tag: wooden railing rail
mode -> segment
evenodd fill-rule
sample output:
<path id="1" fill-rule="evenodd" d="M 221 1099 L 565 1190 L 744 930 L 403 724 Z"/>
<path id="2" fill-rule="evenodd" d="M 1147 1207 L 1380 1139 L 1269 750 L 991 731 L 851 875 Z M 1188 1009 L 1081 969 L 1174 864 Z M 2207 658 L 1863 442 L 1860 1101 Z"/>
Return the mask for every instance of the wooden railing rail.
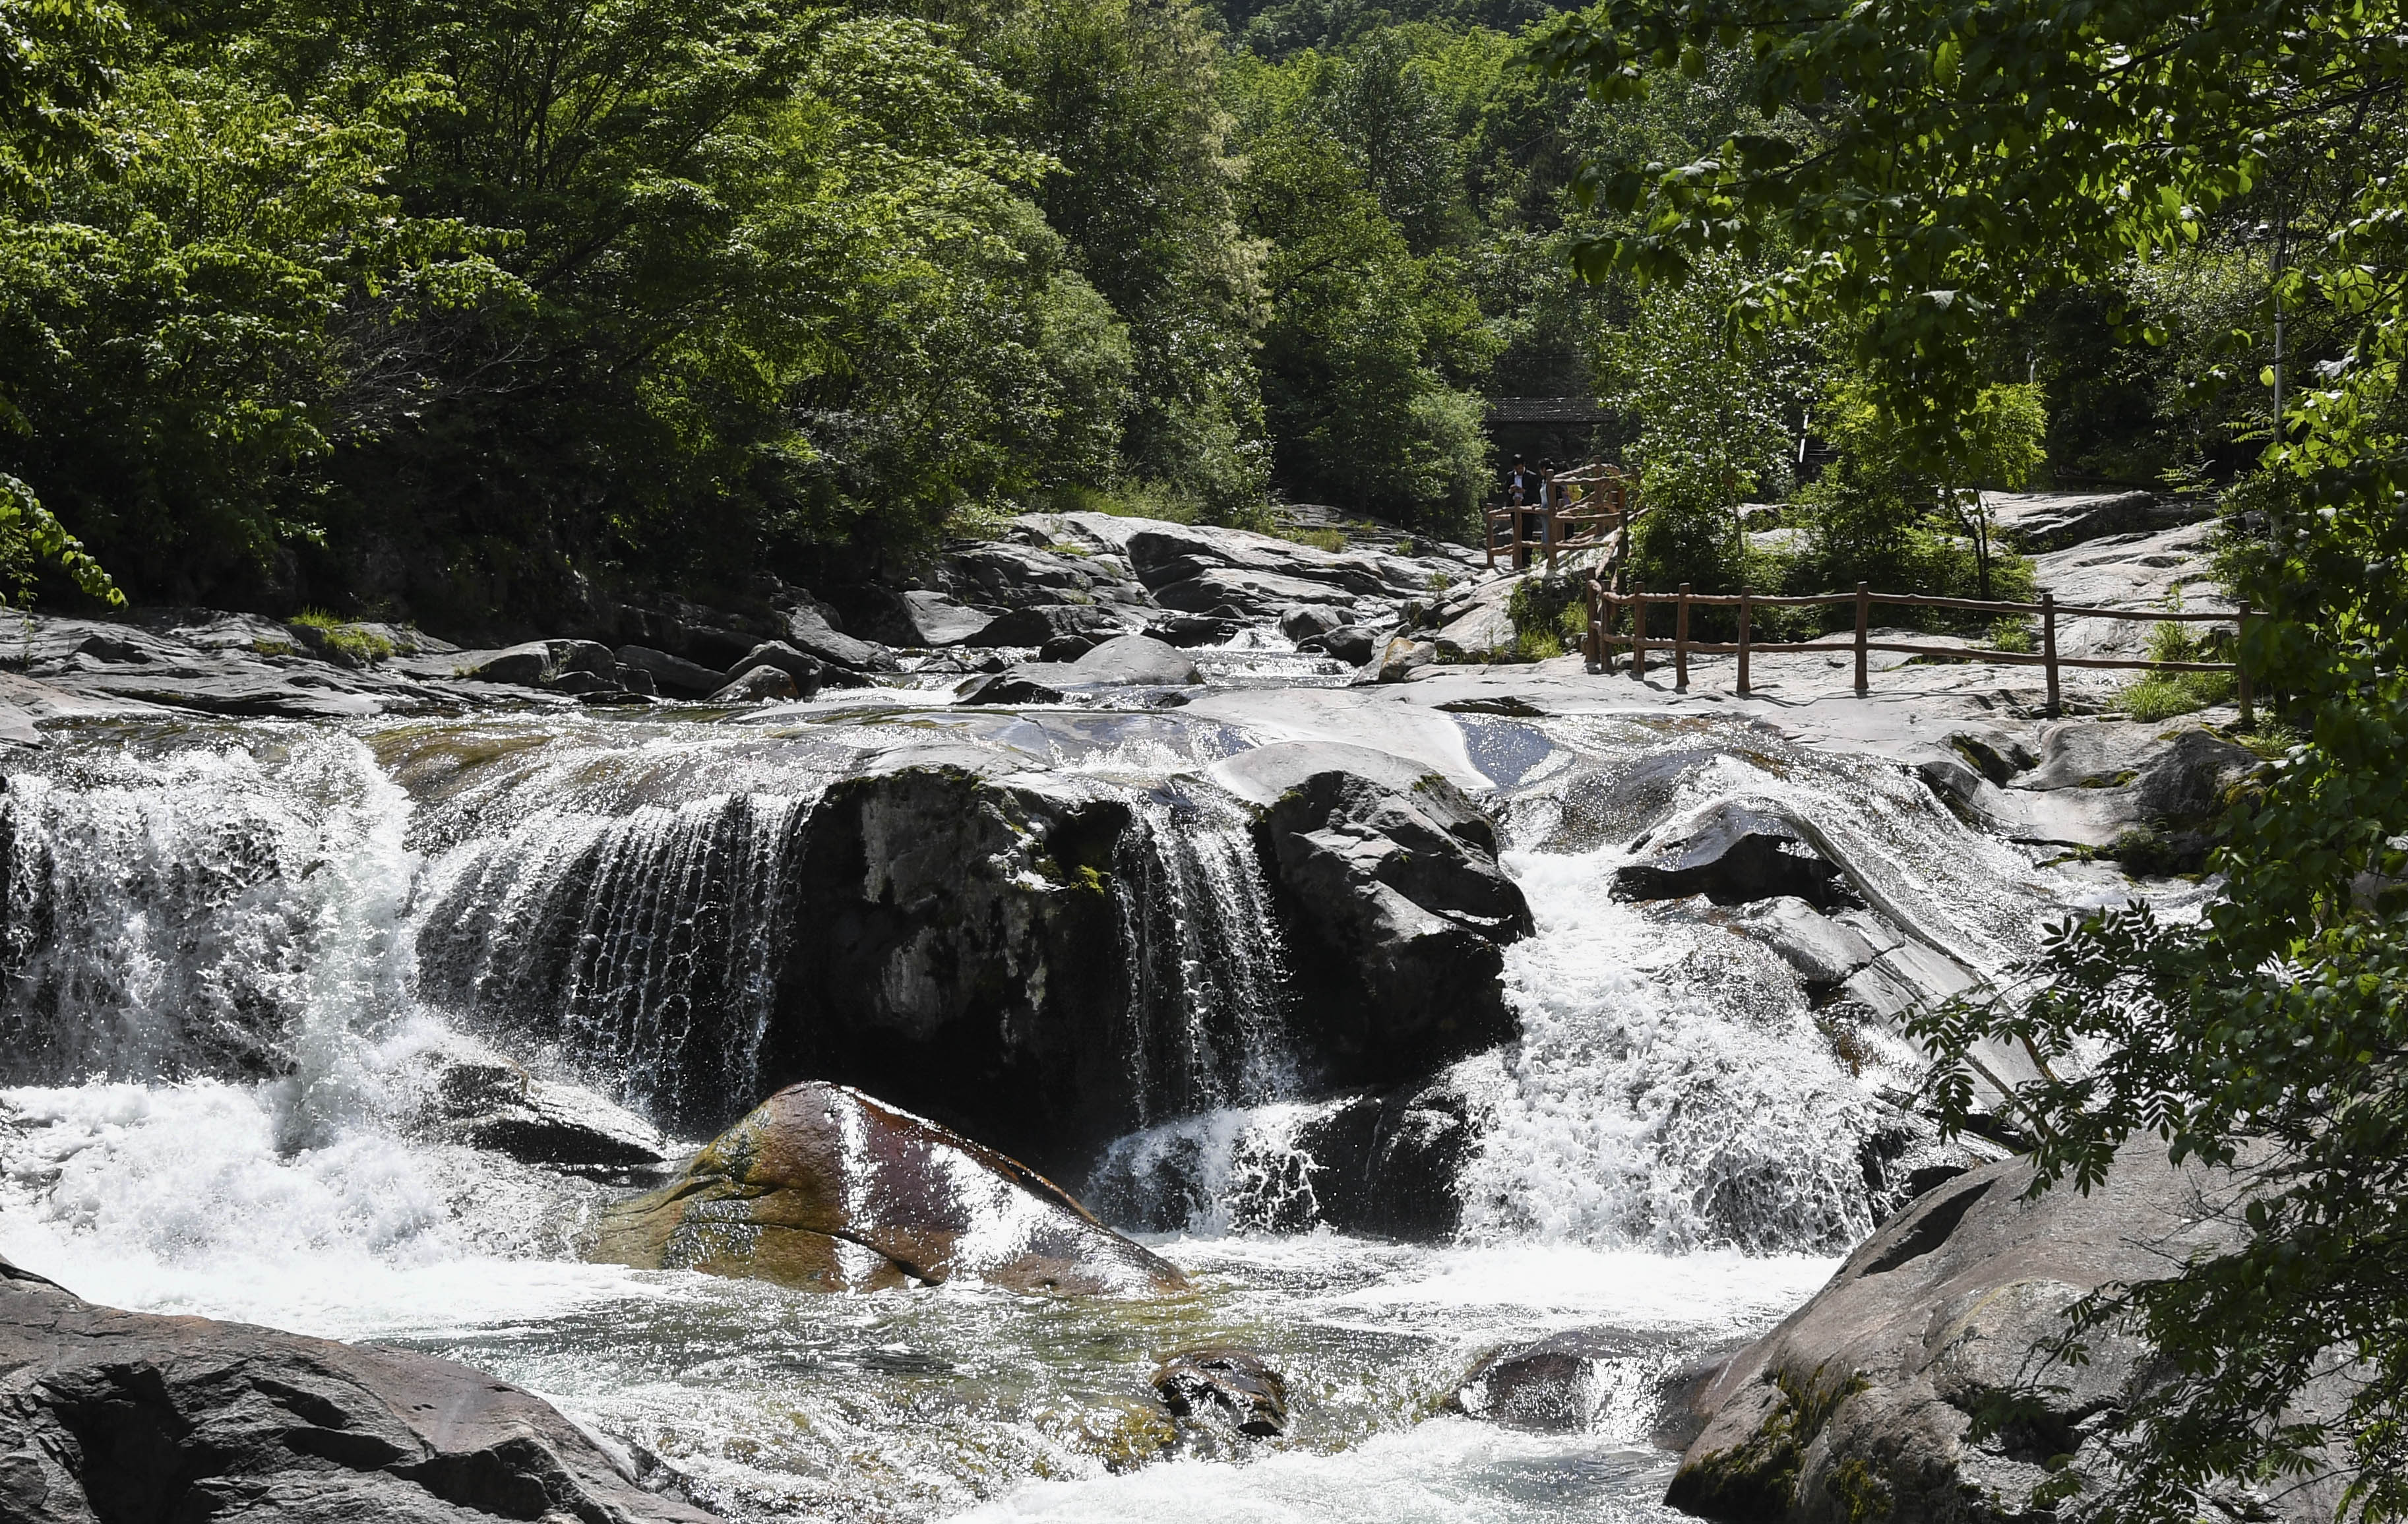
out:
<path id="1" fill-rule="evenodd" d="M 2162 661 L 2135 658 L 2060 656 L 2057 649 L 2057 620 L 2061 618 L 2100 618 L 2153 622 L 2229 622 L 2244 630 L 2253 611 L 2247 602 L 2229 611 L 2137 610 L 2059 605 L 2047 592 L 2036 603 L 1962 599 L 1923 594 L 1875 593 L 1861 582 L 1854 592 L 1808 595 L 1697 594 L 1683 583 L 1675 593 L 1650 593 L 1643 586 L 1621 593 L 1593 576 L 1586 583 L 1588 623 L 1586 653 L 1593 663 L 1606 665 L 1611 648 L 1628 648 L 1633 677 L 1644 678 L 1650 644 L 1665 644 L 1647 632 L 1647 609 L 1669 605 L 1674 609 L 1673 661 L 1676 689 L 1686 690 L 1690 654 L 1737 655 L 1737 692 L 1750 693 L 1750 658 L 1756 653 L 1852 653 L 1856 659 L 1855 690 L 1861 696 L 1869 688 L 1868 653 L 1877 651 L 2044 667 L 2047 714 L 2054 719 L 2060 710 L 2058 672 L 2062 668 L 2234 673 L 2242 725 L 2254 724 L 2252 688 L 2248 673 L 2236 662 Z M 1870 639 L 1870 610 L 1876 605 L 1931 607 L 2040 620 L 2042 648 L 2036 652 Z M 1770 643 L 1751 638 L 1753 610 L 1767 606 L 1795 607 L 1853 604 L 1856 614 L 1852 638 Z M 1738 640 L 1734 643 L 1697 641 L 1688 636 L 1692 605 L 1737 608 Z M 1615 633 L 1615 616 L 1625 606 L 1632 610 L 1630 634 Z"/>

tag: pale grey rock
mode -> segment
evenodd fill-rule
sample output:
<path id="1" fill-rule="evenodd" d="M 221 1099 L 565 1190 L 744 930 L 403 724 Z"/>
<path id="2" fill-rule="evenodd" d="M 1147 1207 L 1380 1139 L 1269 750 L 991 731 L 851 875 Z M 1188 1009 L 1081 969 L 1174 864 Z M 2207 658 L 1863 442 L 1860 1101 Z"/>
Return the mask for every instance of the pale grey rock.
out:
<path id="1" fill-rule="evenodd" d="M 1082 682 L 1116 685 L 1195 685 L 1203 679 L 1194 662 L 1176 648 L 1141 634 L 1127 634 L 1106 639 L 1080 656 L 1072 665 Z"/>
<path id="2" fill-rule="evenodd" d="M 713 691 L 726 684 L 726 674 L 664 651 L 638 645 L 621 646 L 614 654 L 619 664 L 646 672 L 660 691 L 688 696 L 700 696 Z"/>
<path id="3" fill-rule="evenodd" d="M 799 698 L 800 691 L 793 675 L 776 666 L 763 664 L 751 667 L 708 696 L 706 702 L 716 704 L 738 704 L 786 701 Z"/>
<path id="4" fill-rule="evenodd" d="M 913 644 L 931 648 L 965 644 L 990 621 L 989 614 L 956 602 L 941 593 L 921 590 L 906 590 L 898 594 Z"/>
<path id="5" fill-rule="evenodd" d="M 784 615 L 786 643 L 799 651 L 832 665 L 864 673 L 895 671 L 896 663 L 892 653 L 882 646 L 839 633 L 818 607 L 804 605 L 791 609 Z"/>

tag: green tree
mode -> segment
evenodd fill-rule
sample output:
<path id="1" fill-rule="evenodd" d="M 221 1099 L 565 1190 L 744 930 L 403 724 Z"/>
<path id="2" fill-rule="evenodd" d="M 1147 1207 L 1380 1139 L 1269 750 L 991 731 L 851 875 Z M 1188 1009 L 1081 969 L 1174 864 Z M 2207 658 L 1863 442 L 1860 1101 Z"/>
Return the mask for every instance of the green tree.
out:
<path id="1" fill-rule="evenodd" d="M 1991 377 L 1990 335 L 2035 292 L 2105 282 L 2133 256 L 2157 263 L 2201 237 L 2288 156 L 2358 166 L 2331 193 L 2331 228 L 2272 283 L 2287 315 L 2319 310 L 2345 326 L 2347 349 L 2289 383 L 2255 504 L 2268 527 L 2242 561 L 2239 591 L 2269 612 L 2243 635 L 2241 657 L 2261 686 L 2278 685 L 2304 735 L 2216 858 L 2226 886 L 2196 928 L 2165 925 L 2140 909 L 2101 913 L 2060 928 L 2029 986 L 1932 1018 L 1924 1034 L 1945 1055 L 1990 1035 L 2033 1045 L 2057 1076 L 2021 1087 L 2012 1104 L 2034 1129 L 2039 1184 L 2100 1179 L 2123 1139 L 2154 1132 L 2172 1152 L 2238 1168 L 2251 1194 L 2241 1246 L 2091 1303 L 2080 1327 L 2125 1317 L 2156 1344 L 2164 1379 L 2114 1417 L 2118 1472 L 2069 1503 L 2095 1517 L 2189 1520 L 2215 1478 L 2269 1481 L 2299 1474 L 2337 1445 L 2354 1476 L 2347 1507 L 2371 1519 L 2408 1514 L 2408 1300 L 2395 1269 L 2408 1249 L 2408 909 L 2399 885 L 2408 875 L 2408 447 L 2399 379 L 2408 347 L 2408 189 L 2394 176 L 2408 63 L 2397 5 L 2053 0 L 1970 8 L 1920 0 L 1813 21 L 1773 0 L 1696 6 L 1615 0 L 1553 34 L 1549 56 L 1609 98 L 1645 90 L 1647 65 L 1702 69 L 1707 49 L 1740 41 L 1756 56 L 1762 102 L 1815 102 L 1825 130 L 1813 147 L 1743 135 L 1684 165 L 1598 163 L 1585 186 L 1634 221 L 1584 251 L 1587 263 L 1678 279 L 1709 249 L 1792 247 L 1803 256 L 1756 293 L 1768 308 L 1844 313 L 1874 398 L 1936 460 Z M 2297 1405 L 2314 1375 L 2346 1368 L 2336 1411 Z M 1972 1097 L 1958 1075 L 1942 1098 L 1961 1120 Z"/>

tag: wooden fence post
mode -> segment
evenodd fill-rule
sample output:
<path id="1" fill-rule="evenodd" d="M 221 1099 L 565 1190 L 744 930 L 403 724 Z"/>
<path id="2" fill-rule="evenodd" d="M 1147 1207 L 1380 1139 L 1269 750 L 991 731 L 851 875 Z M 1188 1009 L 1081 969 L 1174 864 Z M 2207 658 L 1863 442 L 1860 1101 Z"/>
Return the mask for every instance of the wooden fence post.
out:
<path id="1" fill-rule="evenodd" d="M 2053 592 L 2043 591 L 2041 595 L 2043 657 L 2046 691 L 2045 715 L 2050 719 L 2059 718 L 2059 677 L 2056 636 L 2056 620 Z"/>
<path id="2" fill-rule="evenodd" d="M 1855 691 L 1860 696 L 1865 695 L 1868 688 L 1868 643 L 1870 604 L 1868 582 L 1860 581 L 1856 585 L 1856 604 L 1855 657 L 1856 663 Z"/>
<path id="3" fill-rule="evenodd" d="M 1740 590 L 1738 610 L 1737 692 L 1743 696 L 1750 692 L 1749 672 L 1750 605 L 1750 591 L 1745 586 Z"/>
<path id="4" fill-rule="evenodd" d="M 1632 673 L 1635 679 L 1643 681 L 1646 668 L 1647 595 L 1644 584 L 1636 584 L 1631 596 L 1631 604 L 1634 620 L 1632 641 Z"/>
<path id="5" fill-rule="evenodd" d="M 2251 615 L 2251 605 L 2245 601 L 2239 604 L 2234 654 L 2236 673 L 2240 727 L 2244 731 L 2254 728 L 2253 696 L 2250 677 L 2243 657 L 2243 646 Z"/>
<path id="6" fill-rule="evenodd" d="M 1678 588 L 1678 601 L 1676 608 L 1675 650 L 1676 691 L 1685 691 L 1688 685 L 1688 635 L 1691 583 L 1682 582 Z"/>

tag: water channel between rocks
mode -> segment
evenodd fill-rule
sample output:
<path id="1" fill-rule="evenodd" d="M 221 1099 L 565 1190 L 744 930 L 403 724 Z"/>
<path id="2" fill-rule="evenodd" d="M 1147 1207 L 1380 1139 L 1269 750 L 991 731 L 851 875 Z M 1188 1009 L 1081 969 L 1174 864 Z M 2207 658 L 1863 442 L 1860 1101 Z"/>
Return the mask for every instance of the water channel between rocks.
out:
<path id="1" fill-rule="evenodd" d="M 2042 914 L 2086 892 L 2018 848 L 1969 831 L 1895 765 L 1811 754 L 1727 722 L 1418 714 L 1420 758 L 1484 794 L 1538 929 L 1504 951 L 1504 985 L 1523 1034 L 1447 1072 L 1481 1132 L 1456 1180 L 1460 1222 L 1445 1243 L 1407 1245 L 1333 1232 L 1312 1129 L 1339 1105 L 1288 1043 L 1306 1009 L 1239 797 L 1214 766 L 1317 720 L 1268 729 L 1245 712 L 850 710 L 835 700 L 721 722 L 552 713 L 444 721 L 88 722 L 11 766 L 0 818 L 7 876 L 0 1026 L 15 1087 L 0 1091 L 0 1253 L 103 1303 L 211 1316 L 450 1354 L 545 1395 L 608 1444 L 666 1459 L 698 1502 L 740 1519 L 1653 1519 L 1674 1458 L 1651 1445 L 1653 1383 L 1690 1358 L 1768 1328 L 1808 1296 L 1885 1209 L 1867 1160 L 1895 1154 L 1914 1056 L 1860 1006 L 1833 1002 L 1706 901 L 1632 904 L 1609 892 L 1635 836 L 1679 811 L 1727 801 L 1807 821 L 1883 919 L 1964 969 L 1992 973 L 2027 949 Z M 1022 1297 L 970 1284 L 864 1295 L 807 1295 L 758 1282 L 584 1264 L 576 1250 L 595 1209 L 631 1188 L 523 1166 L 412 1124 L 426 1054 L 473 1040 L 700 1140 L 752 1101 L 785 1003 L 795 826 L 832 784 L 897 762 L 952 767 L 1129 811 L 1107 875 L 1132 982 L 1110 1058 L 1134 1076 L 1129 1125 L 1066 1185 L 1189 1273 L 1194 1292 L 1150 1301 Z M 1295 1423 L 1241 1459 L 1157 1454 L 1168 1428 L 1144 1382 L 1158 1355 L 1208 1341 L 1254 1346 L 1288 1376 Z M 1577 1428 L 1529 1433 L 1447 1411 L 1470 1362 L 1495 1346 L 1569 1328 L 1612 1331 L 1629 1352 L 1598 1374 Z"/>

